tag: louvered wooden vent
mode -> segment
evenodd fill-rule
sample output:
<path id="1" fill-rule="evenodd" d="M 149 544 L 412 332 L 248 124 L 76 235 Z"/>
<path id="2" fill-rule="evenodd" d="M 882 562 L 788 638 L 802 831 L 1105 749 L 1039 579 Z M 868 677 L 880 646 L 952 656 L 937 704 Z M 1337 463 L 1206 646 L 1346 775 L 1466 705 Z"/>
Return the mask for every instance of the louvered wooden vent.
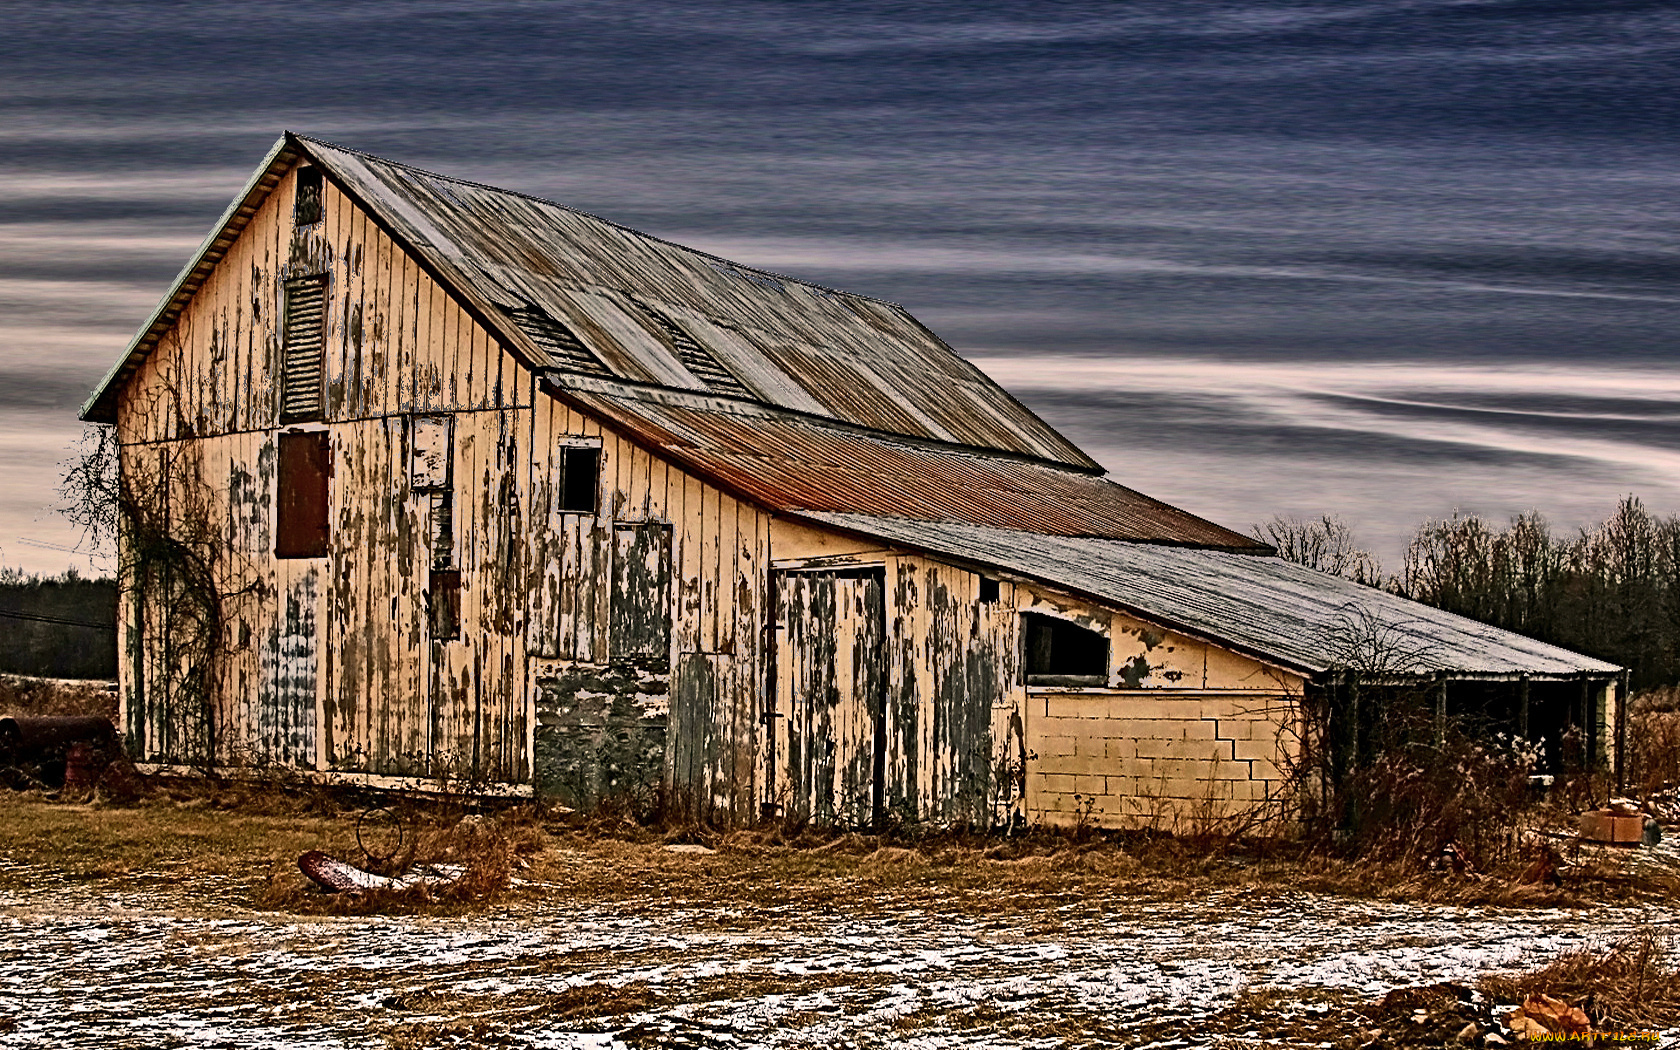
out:
<path id="1" fill-rule="evenodd" d="M 282 371 L 281 423 L 320 419 L 322 415 L 322 388 L 324 352 L 325 277 L 311 277 L 289 282 L 286 286 L 285 319 Z"/>
<path id="2" fill-rule="evenodd" d="M 535 306 L 524 306 L 514 308 L 502 307 L 503 311 L 536 343 L 549 355 L 555 367 L 566 371 L 602 377 L 613 377 L 612 373 L 569 327 L 553 318 L 545 311 Z"/>
<path id="3" fill-rule="evenodd" d="M 642 308 L 664 334 L 685 367 L 715 393 L 751 399 L 757 397 L 725 368 L 719 360 L 675 321 L 651 306 L 641 303 Z"/>

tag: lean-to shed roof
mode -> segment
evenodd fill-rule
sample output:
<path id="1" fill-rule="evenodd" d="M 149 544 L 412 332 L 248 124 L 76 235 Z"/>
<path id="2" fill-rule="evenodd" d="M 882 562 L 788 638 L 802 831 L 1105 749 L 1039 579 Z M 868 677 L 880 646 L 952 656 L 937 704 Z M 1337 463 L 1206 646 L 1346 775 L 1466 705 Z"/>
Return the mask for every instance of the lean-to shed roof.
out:
<path id="1" fill-rule="evenodd" d="M 1274 557 L 1098 538 L 1053 536 L 1000 528 L 843 513 L 811 513 L 807 518 L 922 551 L 1009 571 L 1111 603 L 1146 618 L 1311 675 L 1350 664 L 1400 677 L 1446 673 L 1453 676 L 1495 678 L 1561 678 L 1614 675 L 1619 667 Z"/>
<path id="2" fill-rule="evenodd" d="M 531 366 L 570 376 L 610 378 L 763 403 L 879 430 L 1035 457 L 1096 471 L 1094 462 L 898 306 L 747 267 L 527 195 L 453 179 L 290 133 L 284 136 L 83 413 L 89 421 L 113 421 L 115 389 L 152 347 L 286 170 L 300 158 L 312 160 Z"/>
<path id="3" fill-rule="evenodd" d="M 945 443 L 896 437 L 786 410 L 682 392 L 631 388 L 625 384 L 560 377 L 562 396 L 667 459 L 771 509 L 790 513 L 841 512 L 888 515 L 932 523 L 956 521 L 1049 536 L 1097 536 L 1145 542 L 1271 552 L 1261 543 L 1098 476 L 1038 460 L 983 452 Z"/>

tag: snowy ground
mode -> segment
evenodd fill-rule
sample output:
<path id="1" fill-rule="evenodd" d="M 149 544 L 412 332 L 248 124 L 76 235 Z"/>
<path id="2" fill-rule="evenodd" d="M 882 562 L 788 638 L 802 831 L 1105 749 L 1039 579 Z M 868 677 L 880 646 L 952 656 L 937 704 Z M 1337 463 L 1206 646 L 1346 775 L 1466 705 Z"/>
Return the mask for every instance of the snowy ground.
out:
<path id="1" fill-rule="evenodd" d="M 120 889 L 58 884 L 0 892 L 0 1047 L 346 1047 L 870 1046 L 1239 1045 L 1255 1035 L 1221 1014 L 1244 988 L 1289 988 L 1295 1001 L 1365 1001 L 1395 986 L 1471 978 L 1487 970 L 1531 965 L 1558 951 L 1610 939 L 1644 923 L 1673 927 L 1680 912 L 1621 909 L 1569 912 L 1403 906 L 1300 894 L 1138 902 L 1101 910 L 1077 903 L 1037 915 L 998 917 L 877 908 L 814 915 L 809 908 L 701 912 L 652 901 L 618 902 L 607 910 L 537 904 L 475 919 L 306 919 L 243 909 L 250 888 L 231 881 L 187 891 L 158 878 Z"/>

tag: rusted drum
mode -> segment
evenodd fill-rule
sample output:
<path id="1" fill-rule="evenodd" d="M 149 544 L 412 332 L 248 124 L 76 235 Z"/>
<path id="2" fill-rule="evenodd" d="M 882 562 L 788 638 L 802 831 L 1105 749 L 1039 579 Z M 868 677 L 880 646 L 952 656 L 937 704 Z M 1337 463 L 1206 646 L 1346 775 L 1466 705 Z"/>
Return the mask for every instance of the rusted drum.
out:
<path id="1" fill-rule="evenodd" d="M 114 750 L 115 730 L 109 719 L 98 716 L 16 716 L 0 718 L 0 771 L 11 786 L 16 787 L 37 783 L 57 784 L 63 782 L 82 787 L 90 785 L 98 772 L 98 764 Z"/>
<path id="2" fill-rule="evenodd" d="M 101 716 L 9 716 L 0 719 L 0 753 L 18 757 L 45 752 L 81 741 L 104 747 L 114 736 L 114 728 L 109 719 Z"/>
<path id="3" fill-rule="evenodd" d="M 94 751 L 86 742 L 78 741 L 70 746 L 65 757 L 64 788 L 69 789 L 85 789 L 92 786 L 95 774 L 94 763 Z"/>

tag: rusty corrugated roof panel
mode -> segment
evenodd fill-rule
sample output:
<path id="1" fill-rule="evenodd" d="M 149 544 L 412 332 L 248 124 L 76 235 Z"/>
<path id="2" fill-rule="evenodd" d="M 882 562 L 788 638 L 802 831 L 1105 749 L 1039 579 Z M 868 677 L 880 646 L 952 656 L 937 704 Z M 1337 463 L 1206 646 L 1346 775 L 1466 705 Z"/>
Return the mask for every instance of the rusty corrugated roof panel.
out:
<path id="1" fill-rule="evenodd" d="M 307 138 L 299 144 L 340 184 L 456 284 L 512 322 L 503 333 L 523 342 L 535 365 L 592 375 L 597 360 L 619 379 L 738 396 L 743 389 L 762 402 L 900 434 L 1010 452 L 1096 470 L 1097 464 L 897 306 L 746 267 L 526 195 L 451 179 Z M 691 339 L 734 381 L 709 383 L 681 360 Z M 564 328 L 590 353 L 550 354 L 554 346 L 570 347 Z"/>
<path id="2" fill-rule="evenodd" d="M 1100 536 L 1158 543 L 1269 550 L 1256 541 L 1090 473 L 1027 458 L 982 452 L 960 446 L 899 438 L 766 406 L 664 390 L 636 389 L 615 383 L 567 378 L 560 395 L 668 459 L 774 510 L 797 512 L 853 512 L 966 523 L 1069 536 Z"/>
<path id="3" fill-rule="evenodd" d="M 1322 672 L 1346 664 L 1348 643 L 1372 635 L 1395 663 L 1387 669 L 1397 675 L 1431 675 L 1442 672 L 1461 676 L 1561 678 L 1615 675 L 1620 667 L 1270 556 L 1144 544 L 1101 538 L 1053 536 L 965 524 L 914 521 L 899 517 L 820 512 L 806 515 L 817 521 L 926 552 L 1004 569 L 1109 602 L 1145 617 L 1307 673 Z"/>

